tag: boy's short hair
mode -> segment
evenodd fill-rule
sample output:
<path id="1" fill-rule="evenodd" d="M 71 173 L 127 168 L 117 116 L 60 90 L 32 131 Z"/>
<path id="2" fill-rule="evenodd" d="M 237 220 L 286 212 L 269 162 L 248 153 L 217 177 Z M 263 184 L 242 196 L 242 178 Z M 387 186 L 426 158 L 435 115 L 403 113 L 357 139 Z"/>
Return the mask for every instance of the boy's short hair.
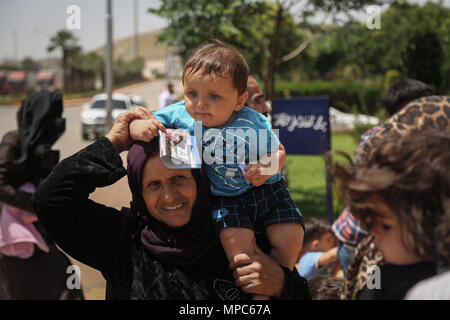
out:
<path id="1" fill-rule="evenodd" d="M 312 301 L 313 300 L 340 300 L 344 287 L 344 279 L 342 278 L 333 277 L 329 275 L 317 275 L 309 281 L 308 286 Z"/>
<path id="2" fill-rule="evenodd" d="M 305 219 L 305 231 L 304 235 L 303 244 L 305 246 L 309 244 L 313 241 L 319 239 L 323 235 L 329 232 L 332 232 L 331 226 L 325 220 L 312 217 L 308 217 L 306 218 Z"/>
<path id="3" fill-rule="evenodd" d="M 242 95 L 247 89 L 247 83 L 249 72 L 249 67 L 244 57 L 233 47 L 218 40 L 213 40 L 212 42 L 199 47 L 187 61 L 184 67 L 182 77 L 183 84 L 186 79 L 200 71 L 202 74 L 206 74 L 218 76 L 231 75 L 234 87 L 237 89 L 239 95 Z"/>
<path id="4" fill-rule="evenodd" d="M 390 87 L 386 93 L 384 99 L 385 105 L 389 115 L 393 115 L 405 106 L 410 102 L 419 98 L 427 96 L 433 95 L 435 90 L 433 86 L 428 85 L 418 80 L 406 78 L 397 81 L 393 84 Z"/>
<path id="5" fill-rule="evenodd" d="M 384 137 L 381 144 L 369 157 L 366 161 L 356 166 L 352 164 L 346 165 L 336 163 L 332 170 L 332 177 L 340 182 L 341 193 L 353 213 L 369 231 L 373 227 L 377 211 L 375 199 L 379 199 L 387 204 L 400 223 L 404 226 L 407 233 L 402 239 L 405 246 L 412 249 L 414 253 L 425 261 L 442 261 L 450 264 L 450 134 L 434 130 L 426 130 L 419 132 L 412 132 L 404 136 L 392 134 Z"/>

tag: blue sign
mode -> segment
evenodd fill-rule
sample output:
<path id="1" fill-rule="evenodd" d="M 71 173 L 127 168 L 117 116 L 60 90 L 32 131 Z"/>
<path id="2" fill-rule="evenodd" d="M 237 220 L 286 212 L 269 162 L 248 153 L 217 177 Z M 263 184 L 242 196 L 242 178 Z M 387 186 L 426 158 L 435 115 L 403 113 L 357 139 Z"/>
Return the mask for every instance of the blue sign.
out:
<path id="1" fill-rule="evenodd" d="M 330 150 L 331 145 L 330 140 L 329 103 L 329 97 L 302 97 L 304 98 L 278 99 L 274 100 L 273 128 L 279 130 L 279 138 L 286 150 L 287 155 L 288 154 L 320 155 Z M 325 166 L 326 174 L 327 206 L 328 220 L 331 225 L 333 221 L 331 187 L 329 180 L 329 175 Z"/>
<path id="2" fill-rule="evenodd" d="M 301 97 L 303 98 L 277 99 L 274 100 L 273 128 L 279 130 L 279 138 L 286 150 L 286 154 L 296 154 L 319 155 L 330 150 L 330 134 L 329 111 L 329 97 Z"/>

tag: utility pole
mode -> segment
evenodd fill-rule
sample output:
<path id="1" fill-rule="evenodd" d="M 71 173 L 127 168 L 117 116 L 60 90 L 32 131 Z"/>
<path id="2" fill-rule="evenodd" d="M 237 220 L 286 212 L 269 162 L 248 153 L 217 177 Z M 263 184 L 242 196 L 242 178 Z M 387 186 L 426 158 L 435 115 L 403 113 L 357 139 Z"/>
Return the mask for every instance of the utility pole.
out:
<path id="1" fill-rule="evenodd" d="M 106 0 L 107 9 L 106 18 L 106 41 L 107 39 L 106 48 L 106 65 L 105 80 L 107 97 L 107 101 L 106 107 L 107 111 L 106 122 L 106 128 L 108 132 L 112 126 L 113 121 L 112 117 L 113 103 L 112 97 L 113 85 L 113 48 L 112 11 L 112 0 Z"/>
<path id="2" fill-rule="evenodd" d="M 14 29 L 13 32 L 13 59 L 17 61 L 19 61 L 19 60 L 18 53 L 19 55 L 18 48 L 18 38 L 17 29 Z"/>
<path id="3" fill-rule="evenodd" d="M 139 57 L 139 0 L 134 0 L 134 52 L 135 58 Z"/>

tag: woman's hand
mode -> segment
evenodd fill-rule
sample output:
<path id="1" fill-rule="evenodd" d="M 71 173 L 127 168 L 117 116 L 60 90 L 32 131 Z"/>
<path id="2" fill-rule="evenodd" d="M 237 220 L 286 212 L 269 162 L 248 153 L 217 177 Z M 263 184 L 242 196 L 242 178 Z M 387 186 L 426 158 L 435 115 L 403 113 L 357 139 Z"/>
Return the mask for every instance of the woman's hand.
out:
<path id="1" fill-rule="evenodd" d="M 264 253 L 256 244 L 254 239 L 254 254 L 249 254 L 243 253 L 235 256 L 233 261 L 229 264 L 230 269 L 234 269 L 233 274 L 236 286 L 240 288 L 244 292 L 269 296 L 280 297 L 284 286 L 284 273 L 279 264 L 269 256 Z"/>
<path id="2" fill-rule="evenodd" d="M 133 141 L 130 136 L 129 127 L 130 122 L 134 119 L 149 119 L 154 117 L 150 111 L 142 107 L 136 107 L 129 111 L 121 113 L 118 115 L 111 129 L 105 136 L 105 137 L 109 139 L 119 153 L 123 151 L 129 150 Z"/>
<path id="3" fill-rule="evenodd" d="M 138 120 L 140 119 L 135 120 L 130 123 L 130 135 L 133 140 L 138 141 L 150 142 L 151 140 L 159 135 L 159 130 L 165 133 L 165 128 L 163 124 L 159 121 L 154 118 L 148 120 Z"/>

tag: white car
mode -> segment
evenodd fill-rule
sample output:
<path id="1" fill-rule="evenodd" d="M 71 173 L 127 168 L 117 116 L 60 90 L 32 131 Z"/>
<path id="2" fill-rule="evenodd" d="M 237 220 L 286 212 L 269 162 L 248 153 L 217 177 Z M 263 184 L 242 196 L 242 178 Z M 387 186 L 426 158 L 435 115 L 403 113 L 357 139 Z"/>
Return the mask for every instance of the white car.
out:
<path id="1" fill-rule="evenodd" d="M 99 94 L 94 96 L 91 101 L 83 106 L 83 110 L 81 114 L 82 135 L 83 139 L 95 139 L 106 134 L 108 130 L 106 126 L 106 118 L 107 112 L 106 107 L 107 93 Z M 146 107 L 141 97 L 115 93 L 112 95 L 113 103 L 112 117 L 114 121 L 119 113 L 129 110 L 138 105 Z"/>

